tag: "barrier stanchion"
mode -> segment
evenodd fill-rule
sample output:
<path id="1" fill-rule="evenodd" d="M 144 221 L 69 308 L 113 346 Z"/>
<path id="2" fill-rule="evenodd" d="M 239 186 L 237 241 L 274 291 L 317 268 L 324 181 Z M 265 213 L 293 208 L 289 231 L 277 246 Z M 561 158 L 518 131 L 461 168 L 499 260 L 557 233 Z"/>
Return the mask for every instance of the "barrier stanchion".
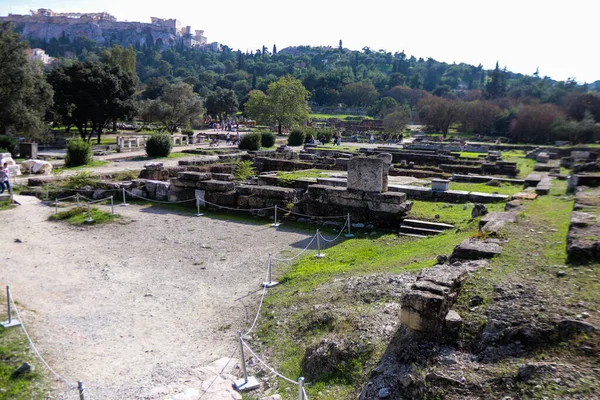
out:
<path id="1" fill-rule="evenodd" d="M 78 191 L 76 194 L 76 199 L 78 206 L 80 203 L 80 197 Z"/>
<path id="2" fill-rule="evenodd" d="M 237 380 L 234 382 L 236 390 L 241 391 L 249 391 L 258 388 L 259 384 L 257 380 L 253 376 L 248 376 L 246 366 L 245 364 L 244 347 L 241 331 L 238 330 L 238 336 L 240 345 L 241 355 L 241 359 L 242 369 L 244 374 L 244 378 Z"/>
<path id="3" fill-rule="evenodd" d="M 55 214 L 58 214 L 58 198 L 56 198 L 55 201 Z"/>
<path id="4" fill-rule="evenodd" d="M 270 252 L 268 258 L 268 263 L 267 267 L 268 271 L 268 280 L 267 282 L 263 282 L 263 286 L 267 288 L 270 288 L 275 286 L 279 284 L 279 282 L 275 281 L 272 280 L 272 256 Z"/>
<path id="5" fill-rule="evenodd" d="M 355 236 L 355 235 L 351 233 L 351 228 L 350 213 L 348 213 L 347 218 L 347 232 L 344 236 L 347 238 L 351 238 Z"/>
<path id="6" fill-rule="evenodd" d="M 50 184 L 46 183 L 46 195 L 45 200 L 48 201 L 49 199 L 49 185 Z"/>
<path id="7" fill-rule="evenodd" d="M 13 327 L 21 325 L 20 321 L 18 319 L 13 321 L 12 317 L 12 313 L 11 304 L 12 300 L 11 298 L 10 287 L 8 286 L 6 287 L 7 291 L 7 296 L 8 320 L 1 323 L 0 324 L 3 328 L 6 328 Z"/>
<path id="8" fill-rule="evenodd" d="M 123 204 L 122 202 L 121 206 L 128 206 L 128 204 L 126 202 L 126 192 L 124 186 L 122 189 L 123 200 Z"/>
<path id="9" fill-rule="evenodd" d="M 87 216 L 86 220 L 83 221 L 87 223 L 92 223 L 93 221 L 92 216 L 91 218 L 90 205 L 88 202 L 87 207 Z"/>
<path id="10" fill-rule="evenodd" d="M 80 380 L 79 379 L 78 383 L 79 399 L 81 400 L 85 400 L 85 398 L 84 391 L 85 391 L 84 382 Z"/>
<path id="11" fill-rule="evenodd" d="M 111 214 L 115 215 L 114 214 L 114 196 L 111 196 Z"/>
<path id="12" fill-rule="evenodd" d="M 200 198 L 196 196 L 196 199 L 197 213 L 194 215 L 198 217 L 205 215 L 204 214 L 200 212 Z"/>
<path id="13" fill-rule="evenodd" d="M 281 224 L 277 222 L 277 208 L 278 210 L 277 204 L 275 204 L 274 215 L 274 223 L 270 225 L 273 227 L 279 227 Z"/>
<path id="14" fill-rule="evenodd" d="M 325 253 L 321 253 L 320 238 L 320 233 L 318 229 L 317 230 L 316 236 L 317 242 L 317 254 L 314 255 L 315 258 L 323 258 L 327 255 Z"/>
<path id="15" fill-rule="evenodd" d="M 303 390 L 304 383 L 304 379 L 303 377 L 299 377 L 298 382 L 298 400 L 305 400 L 304 393 L 304 388 Z"/>

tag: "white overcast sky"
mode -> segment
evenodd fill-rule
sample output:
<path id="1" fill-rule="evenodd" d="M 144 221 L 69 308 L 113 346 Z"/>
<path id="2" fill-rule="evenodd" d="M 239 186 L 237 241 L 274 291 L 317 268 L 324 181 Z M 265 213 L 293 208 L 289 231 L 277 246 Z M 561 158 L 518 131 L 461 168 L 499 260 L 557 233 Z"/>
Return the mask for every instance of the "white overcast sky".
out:
<path id="1" fill-rule="evenodd" d="M 596 0 L 414 0 L 328 1 L 306 0 L 296 1 L 270 0 L 170 1 L 106 0 L 102 1 L 74 0 L 0 0 L 0 15 L 15 14 L 28 14 L 30 9 L 49 8 L 59 12 L 107 12 L 122 20 L 150 22 L 150 16 L 179 19 L 183 25 L 191 25 L 193 29 L 203 29 L 210 42 L 216 41 L 242 51 L 258 49 L 264 44 L 270 51 L 275 43 L 278 49 L 296 45 L 326 45 L 337 46 L 341 38 L 344 47 L 355 51 L 367 46 L 376 51 L 382 49 L 392 52 L 405 50 L 406 54 L 448 62 L 464 62 L 476 65 L 480 63 L 487 69 L 493 68 L 496 61 L 514 72 L 533 74 L 538 66 L 541 76 L 547 75 L 558 81 L 573 77 L 580 82 L 592 82 L 600 79 L 600 55 L 597 48 L 600 2 Z"/>

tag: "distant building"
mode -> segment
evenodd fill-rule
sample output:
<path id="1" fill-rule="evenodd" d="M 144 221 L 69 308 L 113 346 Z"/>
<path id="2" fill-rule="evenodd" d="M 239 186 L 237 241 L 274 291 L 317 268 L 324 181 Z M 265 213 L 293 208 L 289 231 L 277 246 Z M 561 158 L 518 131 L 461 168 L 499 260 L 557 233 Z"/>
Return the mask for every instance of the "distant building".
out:
<path id="1" fill-rule="evenodd" d="M 54 39 L 61 39 L 66 38 L 72 41 L 78 37 L 84 37 L 101 45 L 119 44 L 123 45 L 144 46 L 160 49 L 182 45 L 189 48 L 207 47 L 207 38 L 202 30 L 192 31 L 191 26 L 182 26 L 181 22 L 175 19 L 166 19 L 151 17 L 151 23 L 119 21 L 113 16 L 107 13 L 60 13 L 47 9 L 39 9 L 35 11 L 30 11 L 30 15 L 20 15 L 10 14 L 5 17 L 0 17 L 0 22 L 8 21 L 13 23 L 24 39 L 30 40 L 35 39 L 42 40 L 47 43 Z"/>
<path id="2" fill-rule="evenodd" d="M 46 54 L 44 50 L 39 48 L 35 48 L 33 49 L 27 49 L 26 52 L 27 56 L 30 61 L 40 61 L 45 65 L 49 64 L 54 60 L 50 56 Z"/>

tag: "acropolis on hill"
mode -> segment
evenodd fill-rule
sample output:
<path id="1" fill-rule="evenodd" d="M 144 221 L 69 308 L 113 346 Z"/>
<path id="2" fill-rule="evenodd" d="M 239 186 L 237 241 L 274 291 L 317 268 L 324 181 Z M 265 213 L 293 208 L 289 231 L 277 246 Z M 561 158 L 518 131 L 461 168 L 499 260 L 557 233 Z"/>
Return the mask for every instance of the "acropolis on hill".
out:
<path id="1" fill-rule="evenodd" d="M 202 47 L 207 46 L 207 40 L 203 30 L 196 30 L 192 32 L 191 26 L 182 26 L 181 22 L 175 19 L 164 19 L 152 17 L 150 23 L 119 21 L 113 16 L 105 12 L 97 13 L 63 13 L 55 12 L 49 9 L 39 9 L 35 11 L 30 11 L 30 15 L 16 15 L 0 16 L 0 22 L 8 21 L 13 23 L 24 39 L 39 39 L 49 43 L 52 39 L 68 38 L 72 40 L 78 37 L 84 37 L 100 44 L 117 43 L 125 45 L 137 45 L 141 47 L 145 45 L 160 49 L 181 45 L 190 48 Z"/>

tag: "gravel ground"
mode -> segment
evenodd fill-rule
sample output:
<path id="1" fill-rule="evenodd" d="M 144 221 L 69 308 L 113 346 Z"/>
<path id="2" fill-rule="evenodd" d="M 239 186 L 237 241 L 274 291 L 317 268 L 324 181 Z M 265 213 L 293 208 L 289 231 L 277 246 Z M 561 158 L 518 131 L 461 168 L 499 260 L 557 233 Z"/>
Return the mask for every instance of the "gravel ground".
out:
<path id="1" fill-rule="evenodd" d="M 263 221 L 256 223 L 233 222 L 203 217 L 199 218 L 168 210 L 133 205 L 116 208 L 125 221 L 101 226 L 77 227 L 46 220 L 53 210 L 32 197 L 14 196 L 23 205 L 1 213 L 0 241 L 4 260 L 0 273 L 0 285 L 10 285 L 13 297 L 20 308 L 23 319 L 40 351 L 54 370 L 71 382 L 84 380 L 88 399 L 168 399 L 186 387 L 206 385 L 205 376 L 193 373 L 215 361 L 230 356 L 236 345 L 236 331 L 250 326 L 259 300 L 268 252 L 276 254 L 286 250 L 298 251 L 308 243 L 310 233 L 287 229 L 284 225 L 276 230 Z M 69 392 L 62 381 L 53 380 L 53 398 L 76 398 L 76 391 Z M 203 398 L 226 398 L 216 395 Z"/>

